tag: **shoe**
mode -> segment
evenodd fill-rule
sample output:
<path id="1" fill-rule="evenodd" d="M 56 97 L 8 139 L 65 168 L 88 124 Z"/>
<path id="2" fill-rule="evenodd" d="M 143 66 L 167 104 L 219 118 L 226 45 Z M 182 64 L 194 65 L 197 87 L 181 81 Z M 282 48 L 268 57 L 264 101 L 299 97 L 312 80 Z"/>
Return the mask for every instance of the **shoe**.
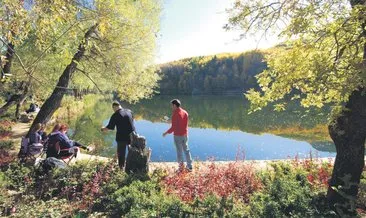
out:
<path id="1" fill-rule="evenodd" d="M 192 168 L 188 168 L 188 166 L 186 169 L 188 172 L 192 172 Z"/>

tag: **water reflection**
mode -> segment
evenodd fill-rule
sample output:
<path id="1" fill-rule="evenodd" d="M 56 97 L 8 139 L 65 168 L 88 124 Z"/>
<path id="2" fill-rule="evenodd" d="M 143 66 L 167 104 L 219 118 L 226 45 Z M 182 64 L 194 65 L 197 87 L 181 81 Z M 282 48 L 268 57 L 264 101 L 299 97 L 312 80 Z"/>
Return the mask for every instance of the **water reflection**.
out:
<path id="1" fill-rule="evenodd" d="M 268 109 L 249 115 L 247 114 L 248 104 L 243 97 L 206 96 L 193 97 L 187 96 L 180 96 L 183 106 L 190 113 L 189 142 L 192 154 L 195 159 L 205 160 L 213 156 L 217 160 L 234 160 L 237 156 L 239 147 L 244 150 L 246 159 L 282 159 L 298 155 L 302 157 L 308 156 L 310 152 L 320 157 L 326 157 L 335 156 L 334 145 L 326 139 L 318 141 L 302 141 L 288 134 L 284 137 L 268 134 L 268 130 L 275 128 L 279 129 L 286 128 L 296 125 L 302 128 L 308 128 L 327 123 L 324 115 L 328 111 L 312 110 L 306 111 L 292 104 L 287 112 L 278 113 Z M 174 97 L 170 96 L 158 96 L 151 100 L 147 100 L 135 105 L 123 105 L 133 110 L 136 121 L 136 126 L 138 133 L 143 135 L 147 138 L 148 146 L 152 148 L 152 161 L 175 161 L 176 157 L 172 136 L 163 138 L 161 135 L 170 125 L 163 122 L 165 116 L 170 117 L 171 111 L 169 101 Z M 74 138 L 88 144 L 92 143 L 101 145 L 98 150 L 101 155 L 108 156 L 115 155 L 114 131 L 103 135 L 99 130 L 102 124 L 106 124 L 112 112 L 109 102 L 101 101 L 86 110 L 84 114 L 75 121 L 75 133 Z"/>

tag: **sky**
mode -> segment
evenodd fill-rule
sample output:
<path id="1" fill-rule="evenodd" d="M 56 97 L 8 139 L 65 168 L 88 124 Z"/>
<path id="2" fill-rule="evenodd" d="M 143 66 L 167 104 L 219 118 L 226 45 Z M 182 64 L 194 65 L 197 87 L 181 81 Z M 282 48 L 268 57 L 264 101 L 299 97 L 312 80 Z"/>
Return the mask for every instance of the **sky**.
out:
<path id="1" fill-rule="evenodd" d="M 233 31 L 227 32 L 222 28 L 227 22 L 228 16 L 224 9 L 230 8 L 233 0 L 164 0 L 163 9 L 161 19 L 161 28 L 158 41 L 158 50 L 155 63 L 163 63 L 188 57 L 208 55 L 229 52 L 242 52 L 258 48 L 268 48 L 273 46 L 278 43 L 275 37 L 259 40 L 260 36 L 238 40 L 240 33 L 239 31 Z"/>

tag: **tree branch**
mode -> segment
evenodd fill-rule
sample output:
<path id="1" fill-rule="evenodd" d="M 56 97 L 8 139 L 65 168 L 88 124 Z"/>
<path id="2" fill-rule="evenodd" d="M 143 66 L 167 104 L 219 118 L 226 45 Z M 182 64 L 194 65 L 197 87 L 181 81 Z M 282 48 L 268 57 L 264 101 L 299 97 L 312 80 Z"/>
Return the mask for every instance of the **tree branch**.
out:
<path id="1" fill-rule="evenodd" d="M 96 87 L 101 94 L 102 92 L 102 91 L 98 86 L 94 80 L 88 75 L 88 73 L 83 70 L 82 70 L 78 68 L 75 69 L 83 73 Z"/>

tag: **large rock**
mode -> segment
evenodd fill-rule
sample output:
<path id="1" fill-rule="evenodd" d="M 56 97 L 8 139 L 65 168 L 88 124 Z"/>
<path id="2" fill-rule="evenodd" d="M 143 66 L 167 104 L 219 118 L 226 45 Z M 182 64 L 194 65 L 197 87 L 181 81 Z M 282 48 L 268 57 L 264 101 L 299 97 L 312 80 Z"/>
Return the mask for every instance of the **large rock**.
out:
<path id="1" fill-rule="evenodd" d="M 126 165 L 125 169 L 126 173 L 148 173 L 149 169 L 149 162 L 151 153 L 151 149 L 150 148 L 146 146 L 146 141 L 145 137 L 139 135 L 135 132 L 131 133 L 131 144 L 130 144 L 128 153 L 126 161 Z"/>

